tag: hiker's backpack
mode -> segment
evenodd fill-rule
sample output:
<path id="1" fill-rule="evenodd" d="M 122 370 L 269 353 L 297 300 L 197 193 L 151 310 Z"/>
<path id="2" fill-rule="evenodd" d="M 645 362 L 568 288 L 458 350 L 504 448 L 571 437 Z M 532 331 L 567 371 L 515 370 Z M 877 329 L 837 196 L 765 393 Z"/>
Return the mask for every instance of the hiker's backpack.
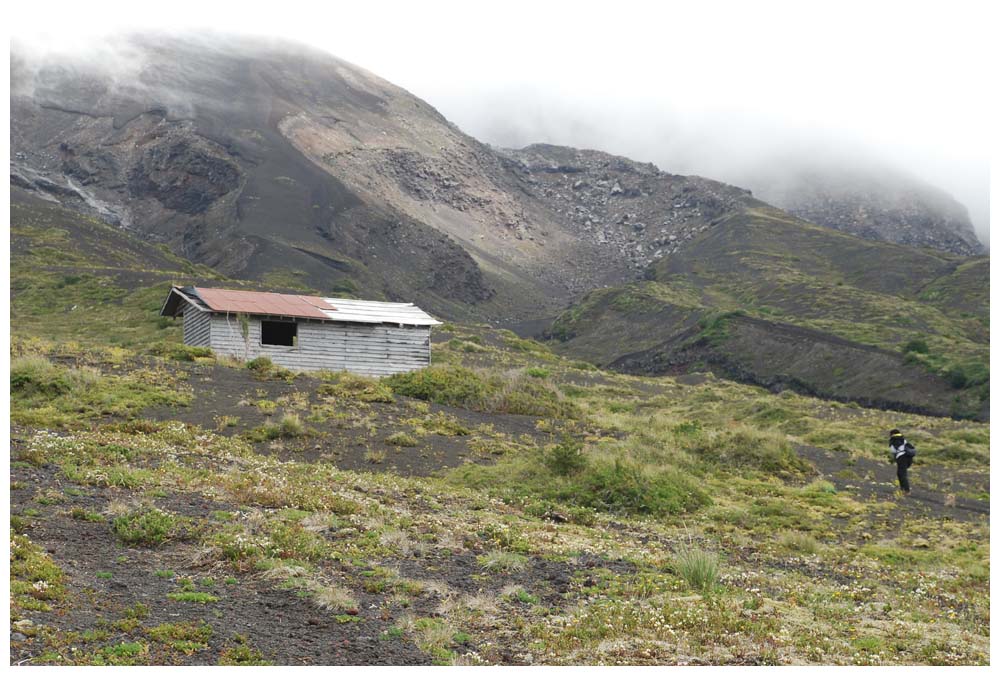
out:
<path id="1" fill-rule="evenodd" d="M 916 454 L 916 449 L 914 445 L 907 441 L 904 446 L 904 452 L 908 457 L 913 458 Z"/>

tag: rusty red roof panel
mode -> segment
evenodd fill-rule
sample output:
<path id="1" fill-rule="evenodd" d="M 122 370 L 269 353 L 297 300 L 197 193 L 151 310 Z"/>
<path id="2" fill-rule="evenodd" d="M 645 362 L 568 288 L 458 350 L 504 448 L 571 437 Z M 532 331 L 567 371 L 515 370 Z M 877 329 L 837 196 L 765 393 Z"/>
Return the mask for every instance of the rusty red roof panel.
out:
<path id="1" fill-rule="evenodd" d="M 237 290 L 211 289 L 197 287 L 194 292 L 212 311 L 310 318 L 329 320 L 330 316 L 322 311 L 337 309 L 321 297 Z"/>

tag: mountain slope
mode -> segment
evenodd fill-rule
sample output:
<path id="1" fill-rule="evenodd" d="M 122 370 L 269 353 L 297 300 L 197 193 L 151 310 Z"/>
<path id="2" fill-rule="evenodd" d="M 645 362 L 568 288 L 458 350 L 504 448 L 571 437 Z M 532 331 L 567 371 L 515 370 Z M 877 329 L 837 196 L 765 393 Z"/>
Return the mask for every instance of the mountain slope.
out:
<path id="1" fill-rule="evenodd" d="M 361 69 L 301 45 L 216 35 L 182 37 L 146 34 L 122 36 L 109 42 L 110 54 L 99 63 L 66 56 L 34 57 L 12 50 L 12 183 L 167 245 L 176 253 L 226 274 L 343 293 L 363 289 L 366 295 L 413 299 L 444 316 L 512 320 L 549 316 L 573 297 L 592 288 L 634 279 L 649 262 L 678 249 L 692 233 L 744 203 L 756 202 L 743 190 L 705 179 L 669 175 L 651 166 L 596 152 L 536 145 L 520 151 L 498 151 L 465 135 L 425 102 Z"/>
<path id="2" fill-rule="evenodd" d="M 23 194 L 102 220 L 110 242 L 123 232 L 166 246 L 173 255 L 265 288 L 412 300 L 443 318 L 512 324 L 547 319 L 592 290 L 552 328 L 580 356 L 624 369 L 658 372 L 709 362 L 723 373 L 776 386 L 783 383 L 828 396 L 963 415 L 982 410 L 988 346 L 988 266 L 983 260 L 878 243 L 812 225 L 755 199 L 748 191 L 704 178 L 667 174 L 654 166 L 596 151 L 544 145 L 515 149 L 493 149 L 462 133 L 425 102 L 355 66 L 296 44 L 212 35 L 172 36 L 143 34 L 112 39 L 101 62 L 63 56 L 40 59 L 12 50 L 12 185 Z M 881 368 L 905 374 L 906 387 L 867 376 Z M 811 362 L 840 361 L 825 375 Z M 740 310 L 749 317 L 719 316 Z M 843 369 L 862 370 L 854 380 Z M 748 351 L 737 353 L 738 335 Z"/>
<path id="3" fill-rule="evenodd" d="M 322 96 L 332 109 L 379 109 L 380 98 L 327 75 L 339 65 L 335 60 L 289 50 L 287 46 L 252 43 L 262 58 L 246 59 L 247 44 L 213 49 L 198 41 L 129 38 L 118 47 L 129 51 L 136 70 L 124 80 L 97 65 L 62 61 L 40 64 L 14 57 L 12 67 L 12 181 L 167 245 L 179 254 L 227 273 L 262 278 L 295 270 L 304 286 L 349 291 L 363 286 L 373 294 L 393 296 L 409 290 L 443 309 L 456 302 L 475 302 L 491 296 L 476 265 L 459 246 L 440 233 L 381 204 L 365 203 L 339 180 L 294 149 L 277 129 L 281 119 L 300 110 L 297 101 Z M 404 255 L 408 265 L 382 265 L 382 260 Z"/>
<path id="4" fill-rule="evenodd" d="M 792 387 L 822 396 L 937 414 L 980 416 L 987 415 L 989 342 L 986 259 L 966 259 L 945 253 L 870 242 L 806 223 L 766 206 L 728 218 L 693 241 L 682 256 L 666 258 L 648 268 L 647 281 L 593 292 L 561 315 L 549 330 L 569 353 L 626 371 L 653 373 L 675 372 L 705 364 L 733 377 L 773 387 Z"/>

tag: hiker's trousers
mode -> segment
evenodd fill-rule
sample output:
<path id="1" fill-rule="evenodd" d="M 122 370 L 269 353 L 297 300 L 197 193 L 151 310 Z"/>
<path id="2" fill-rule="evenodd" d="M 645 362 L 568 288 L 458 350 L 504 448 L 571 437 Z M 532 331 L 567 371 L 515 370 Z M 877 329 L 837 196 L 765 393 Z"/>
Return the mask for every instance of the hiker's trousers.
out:
<path id="1" fill-rule="evenodd" d="M 908 479 L 908 470 L 912 463 L 912 457 L 904 455 L 896 459 L 897 469 L 897 476 L 899 484 L 901 490 L 908 493 L 910 491 L 910 487 Z"/>

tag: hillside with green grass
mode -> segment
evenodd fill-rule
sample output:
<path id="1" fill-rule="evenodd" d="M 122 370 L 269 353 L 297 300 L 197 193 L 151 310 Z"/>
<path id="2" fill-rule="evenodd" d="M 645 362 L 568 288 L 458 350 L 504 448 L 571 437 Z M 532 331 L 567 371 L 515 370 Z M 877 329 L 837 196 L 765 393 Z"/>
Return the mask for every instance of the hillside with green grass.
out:
<path id="1" fill-rule="evenodd" d="M 560 315 L 549 330 L 565 353 L 633 373 L 676 373 L 708 367 L 723 375 L 774 388 L 788 387 L 819 396 L 891 408 L 962 417 L 985 417 L 989 399 L 989 287 L 988 260 L 863 240 L 798 220 L 776 209 L 761 206 L 722 220 L 690 244 L 683 255 L 666 257 L 649 267 L 646 281 L 592 292 Z"/>
<path id="2" fill-rule="evenodd" d="M 40 201 L 17 200 L 12 208 L 10 663 L 58 665 L 447 664 L 719 664 L 984 665 L 990 662 L 989 426 L 983 423 L 868 408 L 724 380 L 706 372 L 649 377 L 616 373 L 554 352 L 551 346 L 482 325 L 447 323 L 433 330 L 433 367 L 381 380 L 340 373 L 295 374 L 261 359 L 246 364 L 182 345 L 180 326 L 157 315 L 170 283 L 198 281 L 259 288 L 190 264 L 125 232 Z M 946 345 L 966 340 L 977 355 L 975 327 L 987 297 L 965 295 L 966 277 L 979 278 L 975 258 L 953 268 L 947 256 L 913 288 L 879 275 L 880 291 L 868 291 L 865 266 L 810 276 L 792 241 L 787 253 L 713 255 L 707 247 L 686 272 L 663 265 L 646 283 L 596 293 L 560 323 L 585 346 L 584 320 L 602 307 L 615 340 L 642 340 L 621 317 L 647 317 L 690 327 L 691 346 L 737 344 L 739 320 L 775 323 L 759 306 L 792 313 L 779 284 L 818 285 L 813 301 L 829 296 L 879 332 L 876 309 L 913 307 L 917 324 L 904 330 L 900 343 L 927 336 L 908 351 L 934 368 Z M 897 497 L 884 439 L 889 428 L 899 426 L 918 447 L 911 497 Z M 771 288 L 724 269 L 761 266 L 785 274 Z M 852 341 L 804 314 L 796 328 Z M 898 354 L 899 347 L 887 341 L 877 353 Z M 746 315 L 703 315 L 707 307 Z M 948 319 L 966 328 L 945 331 Z M 872 308 L 853 307 L 855 295 Z"/>

